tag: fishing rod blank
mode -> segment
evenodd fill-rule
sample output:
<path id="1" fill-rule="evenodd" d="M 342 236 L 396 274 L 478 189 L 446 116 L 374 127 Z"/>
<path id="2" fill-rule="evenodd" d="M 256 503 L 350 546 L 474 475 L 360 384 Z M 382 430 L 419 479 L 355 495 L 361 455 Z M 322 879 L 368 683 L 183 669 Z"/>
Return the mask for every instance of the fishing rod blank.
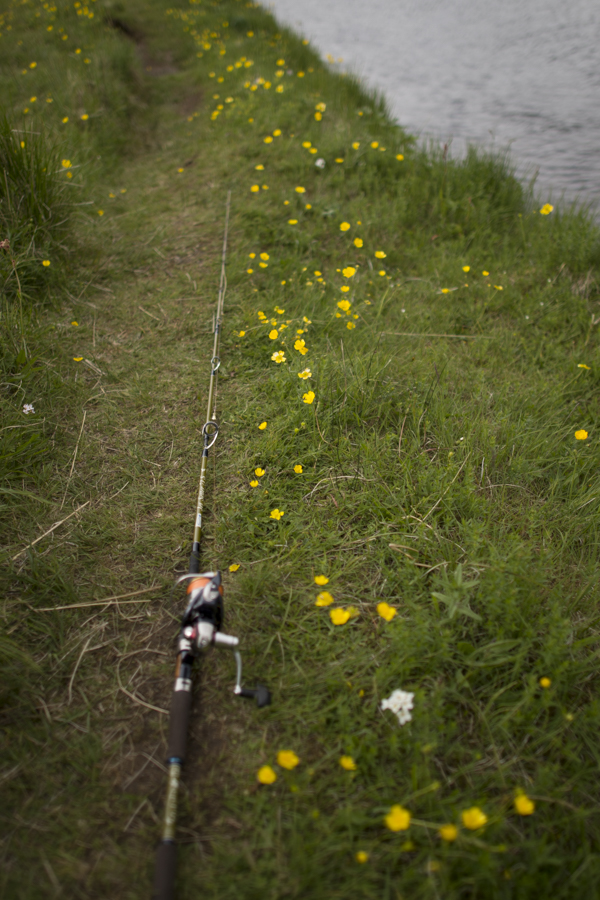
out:
<path id="1" fill-rule="evenodd" d="M 209 452 L 216 442 L 219 432 L 216 414 L 217 384 L 220 361 L 220 338 L 226 289 L 225 271 L 231 192 L 227 198 L 220 281 L 217 308 L 214 319 L 214 336 L 206 419 L 202 430 L 203 444 L 193 540 L 188 573 L 177 580 L 177 585 L 186 584 L 187 605 L 182 619 L 178 642 L 174 684 L 171 703 L 167 766 L 168 779 L 161 841 L 157 849 L 153 900 L 175 900 L 176 850 L 175 837 L 179 781 L 187 750 L 187 736 L 192 700 L 192 671 L 194 662 L 207 649 L 213 646 L 233 650 L 236 662 L 236 683 L 233 692 L 238 696 L 255 700 L 260 708 L 271 703 L 270 693 L 265 686 L 257 684 L 256 689 L 244 689 L 241 684 L 242 666 L 241 656 L 238 650 L 239 638 L 221 632 L 224 614 L 222 581 L 220 571 L 201 572 L 200 554 L 205 481 Z"/>

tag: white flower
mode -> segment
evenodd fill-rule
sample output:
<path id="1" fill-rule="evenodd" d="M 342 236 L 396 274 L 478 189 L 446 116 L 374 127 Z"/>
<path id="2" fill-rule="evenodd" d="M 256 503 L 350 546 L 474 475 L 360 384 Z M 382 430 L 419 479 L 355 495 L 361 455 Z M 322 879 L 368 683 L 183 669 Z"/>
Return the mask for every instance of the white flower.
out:
<path id="1" fill-rule="evenodd" d="M 315 161 L 315 166 L 321 169 L 323 169 L 324 168 L 326 164 L 324 158 L 320 158 Z"/>
<path id="2" fill-rule="evenodd" d="M 389 709 L 396 714 L 400 725 L 402 725 L 411 720 L 412 717 L 411 712 L 413 705 L 414 693 L 407 692 L 400 689 L 395 689 L 389 697 L 383 700 L 380 708 L 383 710 Z"/>
<path id="3" fill-rule="evenodd" d="M 27 415 L 28 414 L 33 413 L 35 412 L 34 407 L 32 404 L 25 404 L 23 407 L 23 413 Z"/>

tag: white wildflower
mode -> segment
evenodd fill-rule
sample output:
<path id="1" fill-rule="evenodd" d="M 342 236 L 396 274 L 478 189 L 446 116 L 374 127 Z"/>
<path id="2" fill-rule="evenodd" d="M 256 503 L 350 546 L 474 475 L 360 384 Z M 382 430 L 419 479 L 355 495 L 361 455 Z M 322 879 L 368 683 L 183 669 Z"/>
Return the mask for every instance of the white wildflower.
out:
<path id="1" fill-rule="evenodd" d="M 27 414 L 34 413 L 35 411 L 34 406 L 31 404 L 24 404 L 22 412 L 27 415 Z"/>
<path id="2" fill-rule="evenodd" d="M 383 710 L 390 709 L 398 718 L 399 724 L 403 725 L 412 719 L 411 711 L 413 707 L 414 693 L 404 691 L 400 689 L 395 689 L 389 697 L 383 700 L 380 708 Z"/>
<path id="3" fill-rule="evenodd" d="M 326 164 L 324 158 L 320 158 L 315 161 L 315 166 L 321 169 L 323 169 L 324 168 Z"/>

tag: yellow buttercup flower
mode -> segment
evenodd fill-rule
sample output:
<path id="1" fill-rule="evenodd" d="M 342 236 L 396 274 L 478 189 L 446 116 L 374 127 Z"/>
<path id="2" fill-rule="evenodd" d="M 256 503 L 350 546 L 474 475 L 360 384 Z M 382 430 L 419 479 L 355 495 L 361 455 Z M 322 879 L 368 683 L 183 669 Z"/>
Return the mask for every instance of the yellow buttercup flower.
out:
<path id="1" fill-rule="evenodd" d="M 265 470 L 259 467 L 255 469 L 255 474 L 257 477 L 261 477 L 264 476 L 265 472 Z"/>
<path id="2" fill-rule="evenodd" d="M 397 154 L 396 157 L 396 159 L 401 161 L 404 160 L 404 155 L 402 154 Z"/>
<path id="3" fill-rule="evenodd" d="M 337 305 L 342 311 L 346 312 L 350 309 L 351 305 L 350 301 L 343 299 L 345 300 L 338 301 Z"/>
<path id="4" fill-rule="evenodd" d="M 470 270 L 470 266 L 466 265 L 462 267 L 462 270 L 465 272 L 469 272 Z"/>
<path id="5" fill-rule="evenodd" d="M 383 251 L 379 250 L 375 252 L 375 257 L 379 259 L 384 259 L 388 255 Z"/>
<path id="6" fill-rule="evenodd" d="M 275 772 L 271 766 L 265 765 L 258 770 L 257 775 L 257 780 L 262 784 L 268 785 L 273 783 L 277 780 L 277 776 Z"/>
<path id="7" fill-rule="evenodd" d="M 524 793 L 518 793 L 515 799 L 514 804 L 515 811 L 520 815 L 525 816 L 533 814 L 535 807 L 535 803 Z"/>
<path id="8" fill-rule="evenodd" d="M 367 852 L 363 851 L 359 851 L 355 854 L 355 858 L 358 863 L 363 864 L 367 862 L 369 858 L 369 856 Z"/>
<path id="9" fill-rule="evenodd" d="M 461 818 L 464 826 L 471 830 L 476 830 L 482 827 L 487 823 L 488 819 L 487 815 L 478 807 L 471 807 L 461 813 Z"/>
<path id="10" fill-rule="evenodd" d="M 354 322 L 348 322 L 347 321 L 346 326 L 348 330 L 352 330 L 355 329 L 356 325 Z"/>
<path id="11" fill-rule="evenodd" d="M 551 685 L 551 679 L 546 676 L 544 676 L 539 679 L 539 683 L 542 688 L 544 689 L 548 689 Z"/>
<path id="12" fill-rule="evenodd" d="M 541 215 L 546 215 L 550 214 L 553 210 L 554 208 L 552 204 L 546 203 L 540 210 Z"/>
<path id="13" fill-rule="evenodd" d="M 273 137 L 269 135 L 264 138 L 264 142 L 267 143 L 267 144 L 272 142 L 273 141 Z"/>
<path id="14" fill-rule="evenodd" d="M 296 464 L 294 467 L 294 472 L 297 474 L 302 474 L 303 472 L 303 466 L 300 464 Z"/>
<path id="15" fill-rule="evenodd" d="M 310 369 L 308 368 L 297 374 L 299 378 L 306 379 L 310 378 L 312 374 Z"/>
<path id="16" fill-rule="evenodd" d="M 49 260 L 44 260 L 43 259 L 42 264 L 44 267 L 48 267 L 51 265 L 51 261 Z"/>
<path id="17" fill-rule="evenodd" d="M 288 750 L 283 750 L 278 752 L 277 757 L 277 763 L 283 768 L 290 770 L 294 769 L 299 764 L 300 760 L 294 751 Z"/>
<path id="18" fill-rule="evenodd" d="M 347 623 L 351 616 L 349 611 L 340 607 L 330 610 L 330 616 L 331 622 L 335 625 L 342 625 Z"/>
<path id="19" fill-rule="evenodd" d="M 377 606 L 377 610 L 378 614 L 388 622 L 392 620 L 397 613 L 396 609 L 385 602 L 380 602 Z"/>
<path id="20" fill-rule="evenodd" d="M 353 242 L 354 244 L 357 248 L 362 248 L 363 246 L 363 239 L 356 237 Z"/>
<path id="21" fill-rule="evenodd" d="M 307 404 L 311 404 L 314 402 L 315 396 L 315 391 L 314 393 L 312 390 L 302 395 L 303 402 Z"/>
<path id="22" fill-rule="evenodd" d="M 270 257 L 268 253 L 264 252 L 260 254 L 260 259 L 264 261 L 266 261 L 270 259 Z"/>
<path id="23" fill-rule="evenodd" d="M 305 141 L 302 143 L 302 147 L 307 149 L 311 147 L 312 145 L 310 141 Z"/>
<path id="24" fill-rule="evenodd" d="M 265 168 L 263 164 L 259 164 L 255 166 L 255 170 L 261 171 Z"/>
<path id="25" fill-rule="evenodd" d="M 588 437 L 588 433 L 585 429 L 580 429 L 575 432 L 575 438 L 578 440 L 586 440 Z"/>
<path id="26" fill-rule="evenodd" d="M 360 142 L 353 142 L 352 144 L 352 148 L 355 150 L 359 149 L 360 145 Z"/>
<path id="27" fill-rule="evenodd" d="M 357 765 L 355 761 L 352 756 L 347 756 L 345 755 L 340 757 L 339 762 L 341 767 L 348 771 L 353 771 L 357 769 Z"/>
<path id="28" fill-rule="evenodd" d="M 438 834 L 443 840 L 448 842 L 452 842 L 456 840 L 458 836 L 458 831 L 457 827 L 453 824 L 449 823 L 442 826 L 438 829 Z"/>
<path id="29" fill-rule="evenodd" d="M 273 340 L 277 339 L 278 335 L 278 331 L 275 329 L 274 329 L 270 331 L 269 335 L 269 339 Z"/>
<path id="30" fill-rule="evenodd" d="M 582 368 L 588 370 L 590 370 L 591 367 L 585 364 L 581 363 L 576 365 L 578 366 L 576 367 Z"/>
<path id="31" fill-rule="evenodd" d="M 73 360 L 79 362 L 83 360 L 83 357 L 73 357 Z"/>
<path id="32" fill-rule="evenodd" d="M 374 141 L 370 143 L 371 148 L 376 149 L 379 147 L 379 143 L 380 142 Z"/>
<path id="33" fill-rule="evenodd" d="M 286 358 L 283 351 L 276 351 L 271 355 L 271 360 L 278 364 L 283 364 L 286 360 Z"/>
<path id="34" fill-rule="evenodd" d="M 267 427 L 267 422 L 265 421 L 261 423 L 258 425 L 259 430 L 265 430 Z"/>
<path id="35" fill-rule="evenodd" d="M 72 167 L 72 165 L 71 161 L 67 159 L 63 159 L 61 162 L 62 167 L 66 169 L 68 169 Z"/>
<path id="36" fill-rule="evenodd" d="M 240 569 L 240 564 L 234 563 L 229 566 L 229 571 L 231 572 L 235 572 Z"/>
<path id="37" fill-rule="evenodd" d="M 255 184 L 250 187 L 251 192 L 256 193 L 260 191 L 260 189 L 259 185 Z"/>
<path id="38" fill-rule="evenodd" d="M 350 278 L 354 276 L 356 272 L 356 268 L 351 266 L 346 266 L 342 271 L 342 273 L 346 278 Z"/>
<path id="39" fill-rule="evenodd" d="M 327 576 L 323 575 L 318 575 L 314 577 L 314 579 L 315 583 L 320 586 L 323 586 L 329 583 L 329 579 Z"/>
<path id="40" fill-rule="evenodd" d="M 344 285 L 340 287 L 340 291 L 345 293 L 349 291 L 350 290 L 349 286 L 345 285 Z"/>
<path id="41" fill-rule="evenodd" d="M 275 509 L 271 511 L 270 516 L 273 519 L 279 521 L 282 517 L 284 515 L 284 511 L 278 510 L 280 509 L 275 508 Z"/>
<path id="42" fill-rule="evenodd" d="M 301 186 L 297 186 L 295 189 L 295 190 L 297 193 L 302 194 L 306 192 L 306 190 L 305 188 Z"/>
<path id="43" fill-rule="evenodd" d="M 390 830 L 395 832 L 407 830 L 410 826 L 411 816 L 410 812 L 402 807 L 401 805 L 393 805 L 384 819 L 386 825 Z"/>
<path id="44" fill-rule="evenodd" d="M 351 225 L 347 222 L 342 222 L 339 227 L 340 227 L 340 230 L 344 232 L 350 229 Z"/>
<path id="45" fill-rule="evenodd" d="M 89 119 L 89 115 L 86 113 L 85 113 L 80 116 L 81 120 L 85 121 Z"/>
<path id="46" fill-rule="evenodd" d="M 323 607 L 331 605 L 334 601 L 333 596 L 327 591 L 321 591 L 317 596 L 316 600 L 315 605 L 319 607 Z"/>
<path id="47" fill-rule="evenodd" d="M 308 348 L 306 347 L 304 339 L 297 339 L 294 344 L 294 349 L 298 350 L 303 356 L 308 352 Z"/>

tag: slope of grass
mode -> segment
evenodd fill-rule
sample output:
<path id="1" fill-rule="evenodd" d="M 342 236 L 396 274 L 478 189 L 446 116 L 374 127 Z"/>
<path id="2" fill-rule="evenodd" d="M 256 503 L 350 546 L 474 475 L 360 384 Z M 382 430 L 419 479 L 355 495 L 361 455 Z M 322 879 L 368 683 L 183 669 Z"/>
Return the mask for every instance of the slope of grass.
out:
<path id="1" fill-rule="evenodd" d="M 3 726 L 2 892 L 5 897 L 148 897 L 163 794 L 162 771 L 174 641 L 182 601 L 168 586 L 185 569 L 194 507 L 226 191 L 233 190 L 220 404 L 221 429 L 210 480 L 204 561 L 226 571 L 226 630 L 243 638 L 246 681 L 263 680 L 273 689 L 273 707 L 258 711 L 232 697 L 233 663 L 224 653 L 206 659 L 198 688 L 181 811 L 179 897 L 261 898 L 518 898 L 596 896 L 599 882 L 597 608 L 598 450 L 598 231 L 581 210 L 545 208 L 511 173 L 510 160 L 473 150 L 460 162 L 417 143 L 389 121 L 383 100 L 325 67 L 309 46 L 252 3 L 91 4 L 14 4 L 0 22 L 6 141 L 26 128 L 39 159 L 48 158 L 60 189 L 47 213 L 71 196 L 58 244 L 44 252 L 10 243 L 38 279 L 14 292 L 12 257 L 5 257 L 0 453 L 3 524 L 2 710 Z M 397 688 L 415 694 L 411 720 L 402 725 L 380 703 Z M 256 780 L 263 765 L 277 776 L 270 786 Z"/>

